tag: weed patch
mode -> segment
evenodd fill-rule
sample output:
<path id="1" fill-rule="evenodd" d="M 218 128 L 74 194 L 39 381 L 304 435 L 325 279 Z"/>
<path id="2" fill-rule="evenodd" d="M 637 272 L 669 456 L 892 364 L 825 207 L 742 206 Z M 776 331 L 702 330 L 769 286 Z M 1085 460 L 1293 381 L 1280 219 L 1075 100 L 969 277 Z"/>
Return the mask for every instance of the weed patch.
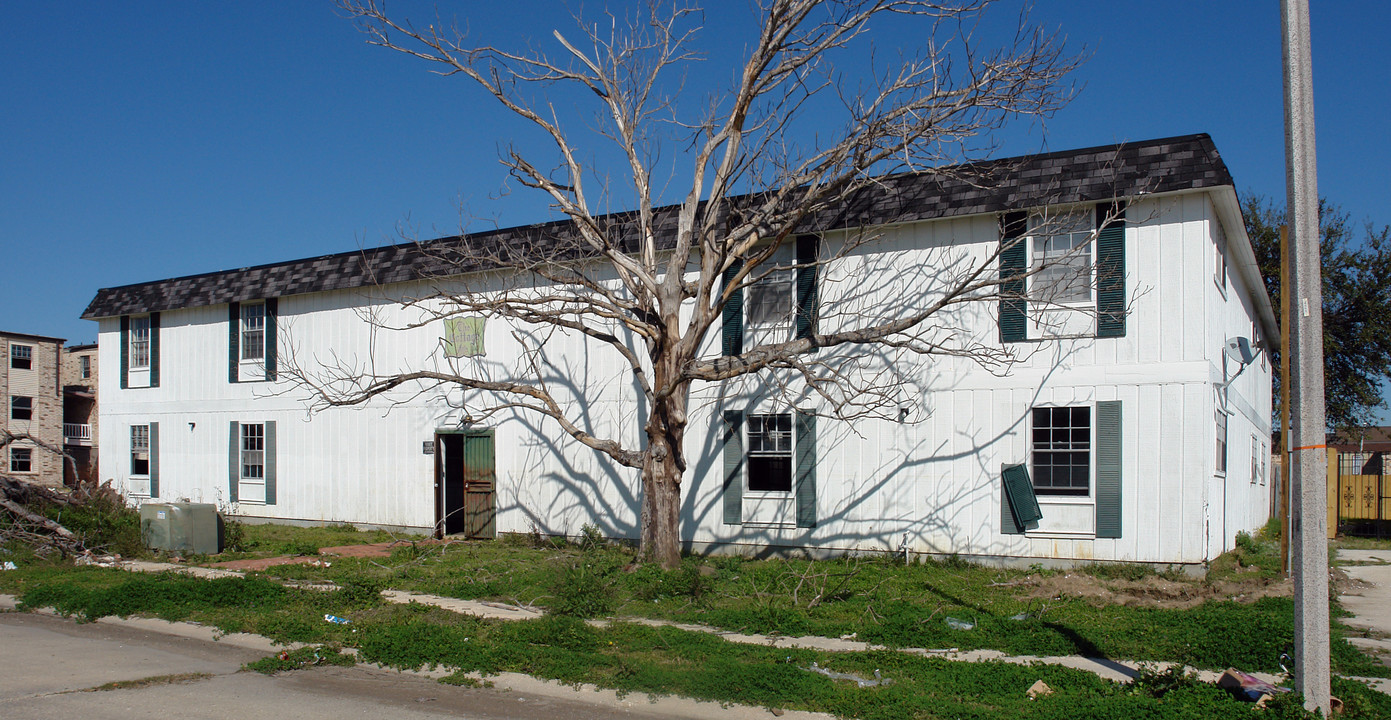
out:
<path id="1" fill-rule="evenodd" d="M 244 665 L 244 669 L 268 675 L 320 665 L 353 666 L 356 662 L 353 655 L 342 652 L 338 645 L 318 645 L 283 651 L 278 653 Z"/>

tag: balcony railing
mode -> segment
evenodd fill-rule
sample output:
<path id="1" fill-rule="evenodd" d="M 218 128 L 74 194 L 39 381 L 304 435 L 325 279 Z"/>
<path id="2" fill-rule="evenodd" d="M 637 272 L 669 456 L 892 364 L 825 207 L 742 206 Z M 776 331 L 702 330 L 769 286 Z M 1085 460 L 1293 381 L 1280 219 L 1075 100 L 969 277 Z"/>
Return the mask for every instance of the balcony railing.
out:
<path id="1" fill-rule="evenodd" d="M 66 445 L 92 446 L 92 441 L 91 424 L 69 423 L 64 423 L 63 427 L 64 441 Z"/>

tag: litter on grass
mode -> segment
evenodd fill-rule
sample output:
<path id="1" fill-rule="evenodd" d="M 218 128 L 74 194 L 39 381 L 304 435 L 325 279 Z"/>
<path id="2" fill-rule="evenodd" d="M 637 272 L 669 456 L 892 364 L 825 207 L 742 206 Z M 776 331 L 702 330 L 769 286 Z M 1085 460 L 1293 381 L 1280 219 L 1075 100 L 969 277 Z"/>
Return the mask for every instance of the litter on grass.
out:
<path id="1" fill-rule="evenodd" d="M 845 673 L 833 671 L 821 667 L 815 661 L 804 670 L 821 674 L 835 680 L 846 680 L 855 682 L 861 688 L 880 686 L 886 686 L 892 683 L 892 679 L 882 678 L 880 670 L 876 669 L 872 680 L 852 673 Z"/>
<path id="2" fill-rule="evenodd" d="M 324 614 L 324 620 L 331 623 L 340 624 L 347 624 L 351 622 L 349 619 L 330 614 Z"/>
<path id="3" fill-rule="evenodd" d="M 948 627 L 954 630 L 968 631 L 973 629 L 977 625 L 973 622 L 953 617 L 946 617 L 945 622 Z"/>

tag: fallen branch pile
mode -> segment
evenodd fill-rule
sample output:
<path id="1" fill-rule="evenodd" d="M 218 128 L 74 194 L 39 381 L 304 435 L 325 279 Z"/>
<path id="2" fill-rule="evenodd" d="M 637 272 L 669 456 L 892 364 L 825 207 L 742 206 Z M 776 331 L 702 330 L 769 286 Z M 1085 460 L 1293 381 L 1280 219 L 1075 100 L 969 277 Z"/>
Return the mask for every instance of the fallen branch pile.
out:
<path id="1" fill-rule="evenodd" d="M 56 551 L 64 556 L 89 554 L 93 548 L 86 547 L 84 539 L 60 523 L 41 514 L 43 508 L 52 506 L 69 507 L 84 505 L 91 502 L 122 502 L 118 493 L 107 484 L 82 483 L 70 493 L 62 492 L 16 477 L 0 475 L 0 543 L 16 540 L 30 547 L 41 556 Z"/>

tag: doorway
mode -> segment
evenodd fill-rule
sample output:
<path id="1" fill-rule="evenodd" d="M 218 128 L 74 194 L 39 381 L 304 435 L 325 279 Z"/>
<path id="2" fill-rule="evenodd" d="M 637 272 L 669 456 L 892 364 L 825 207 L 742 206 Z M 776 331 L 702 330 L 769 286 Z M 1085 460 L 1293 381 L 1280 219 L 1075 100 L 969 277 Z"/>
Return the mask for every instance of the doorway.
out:
<path id="1" fill-rule="evenodd" d="M 436 432 L 436 535 L 462 535 L 468 538 L 494 538 L 496 534 L 496 500 L 493 429 L 455 432 Z"/>

